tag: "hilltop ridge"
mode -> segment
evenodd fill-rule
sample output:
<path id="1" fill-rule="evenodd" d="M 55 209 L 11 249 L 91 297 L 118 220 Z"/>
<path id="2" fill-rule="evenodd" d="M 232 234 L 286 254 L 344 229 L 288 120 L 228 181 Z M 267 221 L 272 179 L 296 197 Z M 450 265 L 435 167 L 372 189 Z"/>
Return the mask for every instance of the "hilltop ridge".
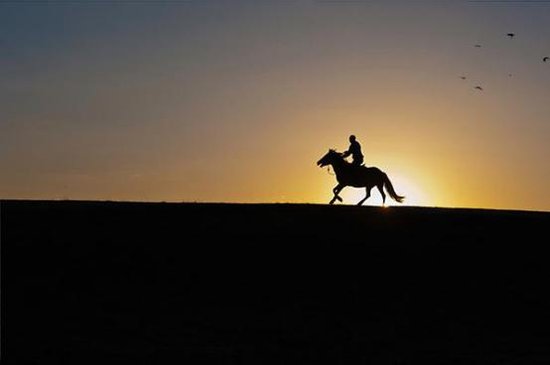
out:
<path id="1" fill-rule="evenodd" d="M 16 363 L 41 362 L 118 363 L 123 360 L 140 364 L 177 360 L 198 363 L 273 364 L 287 363 L 314 364 L 325 361 L 336 363 L 438 363 L 539 362 L 550 361 L 550 338 L 543 335 L 550 324 L 550 304 L 543 290 L 549 285 L 546 242 L 550 213 L 541 212 L 409 207 L 365 207 L 281 204 L 150 203 L 59 201 L 1 201 L 4 312 L 9 320 L 5 329 L 5 356 Z"/>

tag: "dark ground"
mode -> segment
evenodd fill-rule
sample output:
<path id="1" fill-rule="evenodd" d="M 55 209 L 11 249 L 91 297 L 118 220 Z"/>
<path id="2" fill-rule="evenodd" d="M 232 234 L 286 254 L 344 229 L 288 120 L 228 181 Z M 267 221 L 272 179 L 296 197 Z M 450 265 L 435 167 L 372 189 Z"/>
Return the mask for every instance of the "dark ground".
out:
<path id="1" fill-rule="evenodd" d="M 550 213 L 509 211 L 396 207 L 392 208 L 307 205 L 251 205 L 25 201 L 1 201 L 2 267 L 2 338 L 3 364 L 254 364 L 550 364 L 550 295 L 549 243 Z"/>

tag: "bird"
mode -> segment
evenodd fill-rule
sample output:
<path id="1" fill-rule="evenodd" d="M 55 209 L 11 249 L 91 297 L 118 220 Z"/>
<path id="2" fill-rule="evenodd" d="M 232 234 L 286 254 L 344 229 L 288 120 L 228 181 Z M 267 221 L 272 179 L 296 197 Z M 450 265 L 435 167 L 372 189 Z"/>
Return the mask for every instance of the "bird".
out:
<path id="1" fill-rule="evenodd" d="M 481 45 L 479 44 L 477 44 L 473 47 L 480 48 L 481 48 Z"/>
<path id="2" fill-rule="evenodd" d="M 546 62 L 550 60 L 550 57 L 547 56 L 543 58 L 543 62 Z"/>
<path id="3" fill-rule="evenodd" d="M 484 89 L 480 86 L 477 86 L 474 88 L 482 91 Z"/>
<path id="4" fill-rule="evenodd" d="M 507 37 L 508 35 L 511 39 L 512 38 L 515 36 L 515 33 L 507 33 Z"/>
<path id="5" fill-rule="evenodd" d="M 461 76 L 459 77 L 463 80 L 466 80 L 466 76 Z"/>

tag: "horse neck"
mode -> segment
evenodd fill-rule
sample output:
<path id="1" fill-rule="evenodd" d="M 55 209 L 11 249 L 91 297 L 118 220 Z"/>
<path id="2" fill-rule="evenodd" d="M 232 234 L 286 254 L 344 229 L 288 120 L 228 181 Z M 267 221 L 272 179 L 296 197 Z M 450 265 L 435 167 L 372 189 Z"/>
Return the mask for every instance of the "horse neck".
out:
<path id="1" fill-rule="evenodd" d="M 333 168 L 336 175 L 341 174 L 345 169 L 346 162 L 343 160 L 336 160 L 331 164 Z"/>

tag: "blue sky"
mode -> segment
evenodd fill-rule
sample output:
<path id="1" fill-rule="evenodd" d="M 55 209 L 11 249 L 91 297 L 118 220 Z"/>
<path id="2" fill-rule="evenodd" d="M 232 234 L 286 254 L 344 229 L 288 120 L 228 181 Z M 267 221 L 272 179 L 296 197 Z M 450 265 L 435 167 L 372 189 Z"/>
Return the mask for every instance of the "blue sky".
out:
<path id="1" fill-rule="evenodd" d="M 548 157 L 550 68 L 541 58 L 550 54 L 550 2 L 394 1 L 213 1 L 127 2 L 66 1 L 0 2 L 0 97 L 0 167 L 4 173 L 0 185 L 2 198 L 62 198 L 139 200 L 258 201 L 292 201 L 323 202 L 333 182 L 310 166 L 327 147 L 346 148 L 347 135 L 354 132 L 365 144 L 367 163 L 391 170 L 406 190 L 419 191 L 416 204 L 550 210 Z M 453 185 L 465 169 L 474 170 L 462 183 Z M 513 40 L 505 35 L 509 32 L 517 33 Z M 473 88 L 482 85 L 482 94 Z"/>

